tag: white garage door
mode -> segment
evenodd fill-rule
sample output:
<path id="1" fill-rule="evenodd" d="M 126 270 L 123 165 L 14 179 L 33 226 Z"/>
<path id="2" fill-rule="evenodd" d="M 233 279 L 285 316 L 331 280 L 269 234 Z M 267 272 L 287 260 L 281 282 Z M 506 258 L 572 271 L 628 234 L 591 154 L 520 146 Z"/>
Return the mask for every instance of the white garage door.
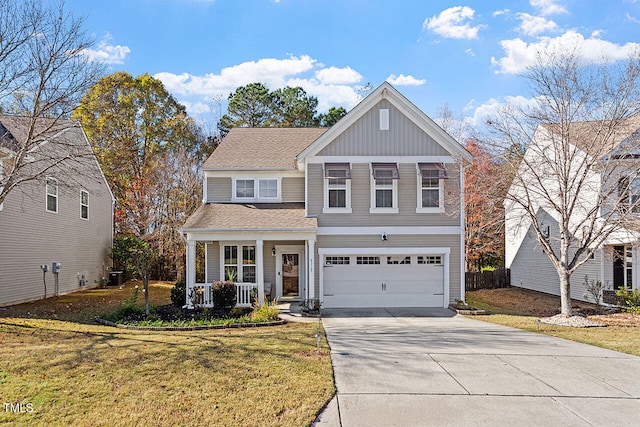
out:
<path id="1" fill-rule="evenodd" d="M 391 256 L 363 255 L 335 256 L 324 256 L 323 269 L 323 307 L 328 308 L 353 307 L 442 307 L 444 302 L 444 268 L 442 255 L 395 255 Z"/>

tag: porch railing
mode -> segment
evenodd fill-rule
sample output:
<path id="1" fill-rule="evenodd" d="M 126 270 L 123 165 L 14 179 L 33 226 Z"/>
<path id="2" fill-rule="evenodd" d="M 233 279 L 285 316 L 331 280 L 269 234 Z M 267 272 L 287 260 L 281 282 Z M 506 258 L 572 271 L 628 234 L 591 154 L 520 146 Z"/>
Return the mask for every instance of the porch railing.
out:
<path id="1" fill-rule="evenodd" d="M 188 308 L 201 307 L 206 307 L 210 308 L 214 306 L 212 297 L 213 293 L 211 284 L 206 284 L 198 283 L 191 286 L 187 286 L 187 304 Z M 236 307 L 250 307 L 252 304 L 252 295 L 254 288 L 257 292 L 257 283 L 235 283 L 236 289 Z"/>

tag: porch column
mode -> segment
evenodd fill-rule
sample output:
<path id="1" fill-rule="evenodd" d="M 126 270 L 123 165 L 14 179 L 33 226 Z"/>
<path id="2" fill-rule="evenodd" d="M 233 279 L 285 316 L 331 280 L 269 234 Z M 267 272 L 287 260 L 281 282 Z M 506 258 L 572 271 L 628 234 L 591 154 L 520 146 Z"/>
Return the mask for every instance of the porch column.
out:
<path id="1" fill-rule="evenodd" d="M 196 242 L 192 240 L 187 239 L 186 258 L 186 299 L 187 305 L 191 306 L 191 302 L 189 296 L 189 290 L 195 285 L 196 257 Z"/>
<path id="2" fill-rule="evenodd" d="M 308 272 L 307 276 L 308 288 L 308 299 L 312 300 L 315 299 L 315 279 L 314 268 L 315 240 L 310 239 L 308 242 Z"/>
<path id="3" fill-rule="evenodd" d="M 263 304 L 265 299 L 264 290 L 264 273 L 263 244 L 263 240 L 256 240 L 256 280 L 258 288 L 258 298 L 259 304 Z"/>

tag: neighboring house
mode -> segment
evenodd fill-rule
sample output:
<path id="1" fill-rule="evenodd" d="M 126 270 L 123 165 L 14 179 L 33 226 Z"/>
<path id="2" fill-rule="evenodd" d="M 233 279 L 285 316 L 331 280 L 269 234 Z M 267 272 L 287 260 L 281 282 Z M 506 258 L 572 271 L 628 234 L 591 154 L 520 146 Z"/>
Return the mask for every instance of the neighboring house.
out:
<path id="1" fill-rule="evenodd" d="M 585 275 L 589 282 L 600 281 L 606 292 L 612 294 L 614 290 L 623 288 L 638 289 L 640 278 L 640 248 L 639 244 L 640 230 L 638 223 L 640 216 L 640 116 L 635 116 L 620 123 L 612 137 L 594 146 L 594 128 L 599 122 L 579 122 L 570 124 L 570 132 L 574 139 L 571 149 L 575 149 L 574 165 L 586 158 L 594 165 L 590 170 L 578 198 L 575 213 L 570 223 L 577 224 L 588 216 L 583 214 L 594 209 L 598 212 L 594 224 L 601 223 L 613 231 L 600 244 L 590 245 L 596 249 L 593 257 L 577 269 L 571 277 L 570 297 L 574 299 L 595 302 L 585 286 Z M 530 221 L 523 222 L 515 204 L 505 200 L 505 266 L 511 269 L 511 285 L 556 295 L 560 295 L 560 283 L 558 275 L 551 262 L 538 243 Z M 558 128 L 551 125 L 539 125 L 534 136 L 538 149 L 528 148 L 525 157 L 531 162 L 545 150 L 539 147 L 551 145 Z M 560 235 L 558 218 L 554 211 L 540 204 L 537 208 L 537 220 L 547 237 L 556 238 Z M 557 194 L 550 185 L 545 190 L 550 194 Z M 580 238 L 579 230 L 570 238 Z M 529 185 L 535 186 L 536 180 L 531 179 Z M 623 214 L 616 215 L 616 210 Z"/>
<path id="2" fill-rule="evenodd" d="M 248 305 L 251 288 L 256 288 L 260 301 L 265 295 L 282 300 L 320 300 L 324 307 L 445 307 L 458 299 L 464 299 L 464 248 L 463 163 L 471 160 L 472 155 L 388 83 L 383 83 L 331 128 L 233 128 L 204 165 L 204 202 L 181 228 L 187 244 L 187 300 L 190 304 L 194 289 L 203 296 L 197 303 L 208 304 L 209 282 L 227 279 L 236 279 L 240 305 Z M 206 284 L 195 284 L 195 242 L 206 242 Z"/>
<path id="3" fill-rule="evenodd" d="M 14 116 L 0 116 L 0 178 L 4 173 L 4 182 L 9 178 L 16 156 L 24 155 L 28 165 L 15 178 L 36 177 L 20 183 L 10 191 L 0 207 L 0 306 L 35 300 L 74 291 L 86 286 L 94 286 L 107 275 L 110 264 L 109 253 L 112 242 L 113 196 L 83 131 L 78 123 L 67 120 L 52 121 L 44 118 L 36 122 L 37 144 L 28 150 L 23 149 L 31 118 Z M 54 262 L 59 265 L 58 273 L 54 273 Z M 45 264 L 47 271 L 42 271 Z"/>

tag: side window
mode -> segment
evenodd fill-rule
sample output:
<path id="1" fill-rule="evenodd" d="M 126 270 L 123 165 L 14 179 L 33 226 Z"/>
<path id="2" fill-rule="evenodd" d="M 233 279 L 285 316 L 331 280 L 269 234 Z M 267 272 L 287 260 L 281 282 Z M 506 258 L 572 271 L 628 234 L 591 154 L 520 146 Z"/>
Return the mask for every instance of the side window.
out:
<path id="1" fill-rule="evenodd" d="M 58 213 L 58 189 L 57 180 L 53 178 L 46 178 L 46 211 L 51 212 Z"/>
<path id="2" fill-rule="evenodd" d="M 439 163 L 418 163 L 418 200 L 416 212 L 443 212 L 444 208 L 443 193 L 444 195 L 443 183 L 447 176 L 446 171 L 443 164 Z"/>
<path id="3" fill-rule="evenodd" d="M 371 212 L 394 213 L 398 213 L 398 197 L 397 182 L 399 178 L 399 174 L 397 164 L 393 163 L 371 163 L 371 169 L 372 173 L 371 180 Z"/>
<path id="4" fill-rule="evenodd" d="M 80 210 L 81 218 L 84 219 L 88 219 L 89 217 L 89 193 L 85 191 L 81 191 L 81 197 Z"/>
<path id="5" fill-rule="evenodd" d="M 350 195 L 351 187 L 350 163 L 326 163 L 324 166 L 324 205 L 323 212 L 351 213 L 351 199 Z"/>

